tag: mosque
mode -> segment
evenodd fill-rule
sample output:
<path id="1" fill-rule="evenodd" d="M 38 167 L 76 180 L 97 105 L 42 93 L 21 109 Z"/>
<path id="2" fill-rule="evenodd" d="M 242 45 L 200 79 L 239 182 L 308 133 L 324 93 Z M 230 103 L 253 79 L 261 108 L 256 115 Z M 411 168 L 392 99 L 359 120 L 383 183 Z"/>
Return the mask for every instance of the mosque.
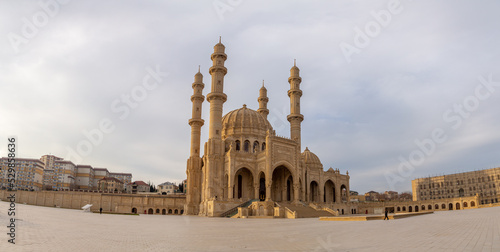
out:
<path id="1" fill-rule="evenodd" d="M 191 139 L 190 156 L 187 162 L 187 183 L 185 213 L 190 215 L 211 216 L 221 216 L 235 208 L 243 206 L 254 210 L 252 215 L 261 216 L 273 216 L 276 206 L 308 206 L 312 204 L 322 204 L 334 209 L 345 208 L 349 203 L 349 174 L 340 174 L 340 170 L 331 168 L 325 171 L 319 158 L 307 148 L 302 151 L 301 140 L 301 122 L 305 119 L 300 110 L 300 100 L 302 93 L 300 86 L 302 80 L 299 73 L 299 69 L 295 64 L 290 70 L 288 97 L 290 97 L 290 114 L 286 117 L 290 124 L 290 138 L 277 136 L 267 118 L 269 113 L 267 91 L 263 84 L 259 92 L 258 102 L 259 108 L 254 110 L 244 105 L 223 115 L 223 105 L 227 99 L 224 89 L 224 77 L 227 73 L 225 47 L 219 39 L 211 56 L 213 64 L 209 70 L 211 77 L 211 88 L 205 99 L 210 103 L 209 134 L 201 155 L 200 143 L 201 131 L 204 121 L 201 117 L 204 98 L 203 91 L 204 87 L 203 76 L 199 71 L 194 76 L 192 103 L 192 118 L 188 121 L 191 128 Z"/>

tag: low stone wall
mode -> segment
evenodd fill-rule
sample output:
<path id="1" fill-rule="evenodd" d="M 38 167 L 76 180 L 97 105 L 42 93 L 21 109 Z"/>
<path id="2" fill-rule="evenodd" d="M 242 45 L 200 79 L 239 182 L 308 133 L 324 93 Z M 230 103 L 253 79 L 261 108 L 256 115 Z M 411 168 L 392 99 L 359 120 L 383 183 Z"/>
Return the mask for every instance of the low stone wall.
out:
<path id="1" fill-rule="evenodd" d="M 159 195 L 146 195 L 124 194 L 113 194 L 89 192 L 71 191 L 12 191 L 0 190 L 0 199 L 4 201 L 8 200 L 9 195 L 15 194 L 17 204 L 25 204 L 41 206 L 66 208 L 73 209 L 80 209 L 87 204 L 92 204 L 91 211 L 98 211 L 102 206 L 103 212 L 120 213 L 158 214 L 184 214 L 185 195 L 169 195 L 165 196 Z"/>

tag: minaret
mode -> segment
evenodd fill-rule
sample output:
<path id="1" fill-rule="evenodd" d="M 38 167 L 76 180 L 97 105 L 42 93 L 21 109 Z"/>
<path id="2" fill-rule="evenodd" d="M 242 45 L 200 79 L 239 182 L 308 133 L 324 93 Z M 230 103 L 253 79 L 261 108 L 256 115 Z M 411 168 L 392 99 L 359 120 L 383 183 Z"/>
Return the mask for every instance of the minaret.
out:
<path id="1" fill-rule="evenodd" d="M 188 160 L 186 174 L 187 172 L 186 205 L 186 214 L 193 215 L 199 213 L 199 205 L 201 201 L 201 173 L 202 175 L 201 168 L 202 160 L 200 157 L 200 146 L 201 128 L 205 121 L 201 119 L 202 103 L 204 100 L 202 93 L 204 87 L 203 76 L 200 72 L 200 67 L 197 74 L 195 74 L 194 83 L 192 84 L 193 94 L 191 97 L 192 105 L 192 117 L 189 121 L 189 125 L 191 126 L 191 146 L 190 157 Z"/>
<path id="2" fill-rule="evenodd" d="M 208 70 L 212 78 L 211 87 L 211 91 L 207 96 L 207 100 L 210 104 L 209 138 L 206 145 L 204 164 L 204 179 L 202 201 L 202 211 L 208 215 L 213 217 L 213 213 L 207 212 L 209 204 L 203 204 L 209 201 L 223 198 L 223 184 L 224 146 L 221 135 L 222 131 L 222 125 L 223 103 L 227 100 L 227 96 L 223 92 L 224 80 L 227 70 L 224 63 L 227 58 L 225 51 L 225 47 L 220 40 L 214 47 L 214 52 L 211 56 L 213 66 Z"/>
<path id="3" fill-rule="evenodd" d="M 304 118 L 302 114 L 300 114 L 300 97 L 302 96 L 302 92 L 300 89 L 301 78 L 299 75 L 299 69 L 296 65 L 295 59 L 294 62 L 294 66 L 290 70 L 290 77 L 287 79 L 290 84 L 290 90 L 288 91 L 288 95 L 290 98 L 290 113 L 287 117 L 287 119 L 290 123 L 290 127 L 291 139 L 296 141 L 298 144 L 300 152 L 301 150 L 301 123 Z"/>
<path id="4" fill-rule="evenodd" d="M 259 104 L 259 109 L 256 111 L 259 112 L 267 121 L 267 117 L 269 113 L 269 111 L 267 108 L 267 104 L 269 100 L 267 96 L 267 90 L 264 86 L 264 82 L 263 80 L 262 86 L 259 92 L 259 96 L 258 100 Z"/>
<path id="5" fill-rule="evenodd" d="M 224 67 L 224 63 L 228 56 L 224 52 L 226 47 L 222 44 L 220 38 L 218 43 L 214 47 L 214 52 L 211 56 L 211 60 L 213 61 L 213 66 L 208 70 L 212 77 L 211 88 L 211 92 L 207 96 L 207 100 L 210 104 L 210 112 L 209 139 L 221 139 L 222 121 L 223 103 L 227 100 L 227 96 L 223 93 L 224 77 L 228 70 Z"/>

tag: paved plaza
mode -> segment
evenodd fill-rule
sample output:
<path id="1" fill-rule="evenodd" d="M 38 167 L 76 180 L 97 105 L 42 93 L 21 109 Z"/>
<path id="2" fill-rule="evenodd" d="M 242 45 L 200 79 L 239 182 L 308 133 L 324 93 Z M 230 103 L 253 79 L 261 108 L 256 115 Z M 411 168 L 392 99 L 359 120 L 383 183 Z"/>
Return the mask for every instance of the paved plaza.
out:
<path id="1" fill-rule="evenodd" d="M 15 245 L 8 244 L 7 227 L 9 223 L 7 214 L 8 202 L 0 202 L 0 251 L 420 251 L 500 251 L 500 207 L 454 211 L 444 211 L 431 214 L 389 221 L 356 221 L 350 222 L 320 221 L 316 218 L 308 219 L 244 219 L 210 218 L 193 216 L 153 215 L 142 215 L 138 216 L 86 213 L 76 210 L 25 205 L 20 204 L 16 205 L 17 227 Z"/>

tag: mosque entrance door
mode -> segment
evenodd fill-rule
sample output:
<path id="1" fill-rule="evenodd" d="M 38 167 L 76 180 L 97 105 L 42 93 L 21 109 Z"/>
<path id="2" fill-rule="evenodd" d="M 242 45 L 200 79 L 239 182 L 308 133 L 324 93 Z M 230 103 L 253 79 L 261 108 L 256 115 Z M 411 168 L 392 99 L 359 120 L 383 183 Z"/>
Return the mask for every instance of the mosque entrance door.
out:
<path id="1" fill-rule="evenodd" d="M 259 195 L 260 202 L 261 201 L 265 201 L 266 193 L 265 182 L 265 178 L 260 178 Z"/>

